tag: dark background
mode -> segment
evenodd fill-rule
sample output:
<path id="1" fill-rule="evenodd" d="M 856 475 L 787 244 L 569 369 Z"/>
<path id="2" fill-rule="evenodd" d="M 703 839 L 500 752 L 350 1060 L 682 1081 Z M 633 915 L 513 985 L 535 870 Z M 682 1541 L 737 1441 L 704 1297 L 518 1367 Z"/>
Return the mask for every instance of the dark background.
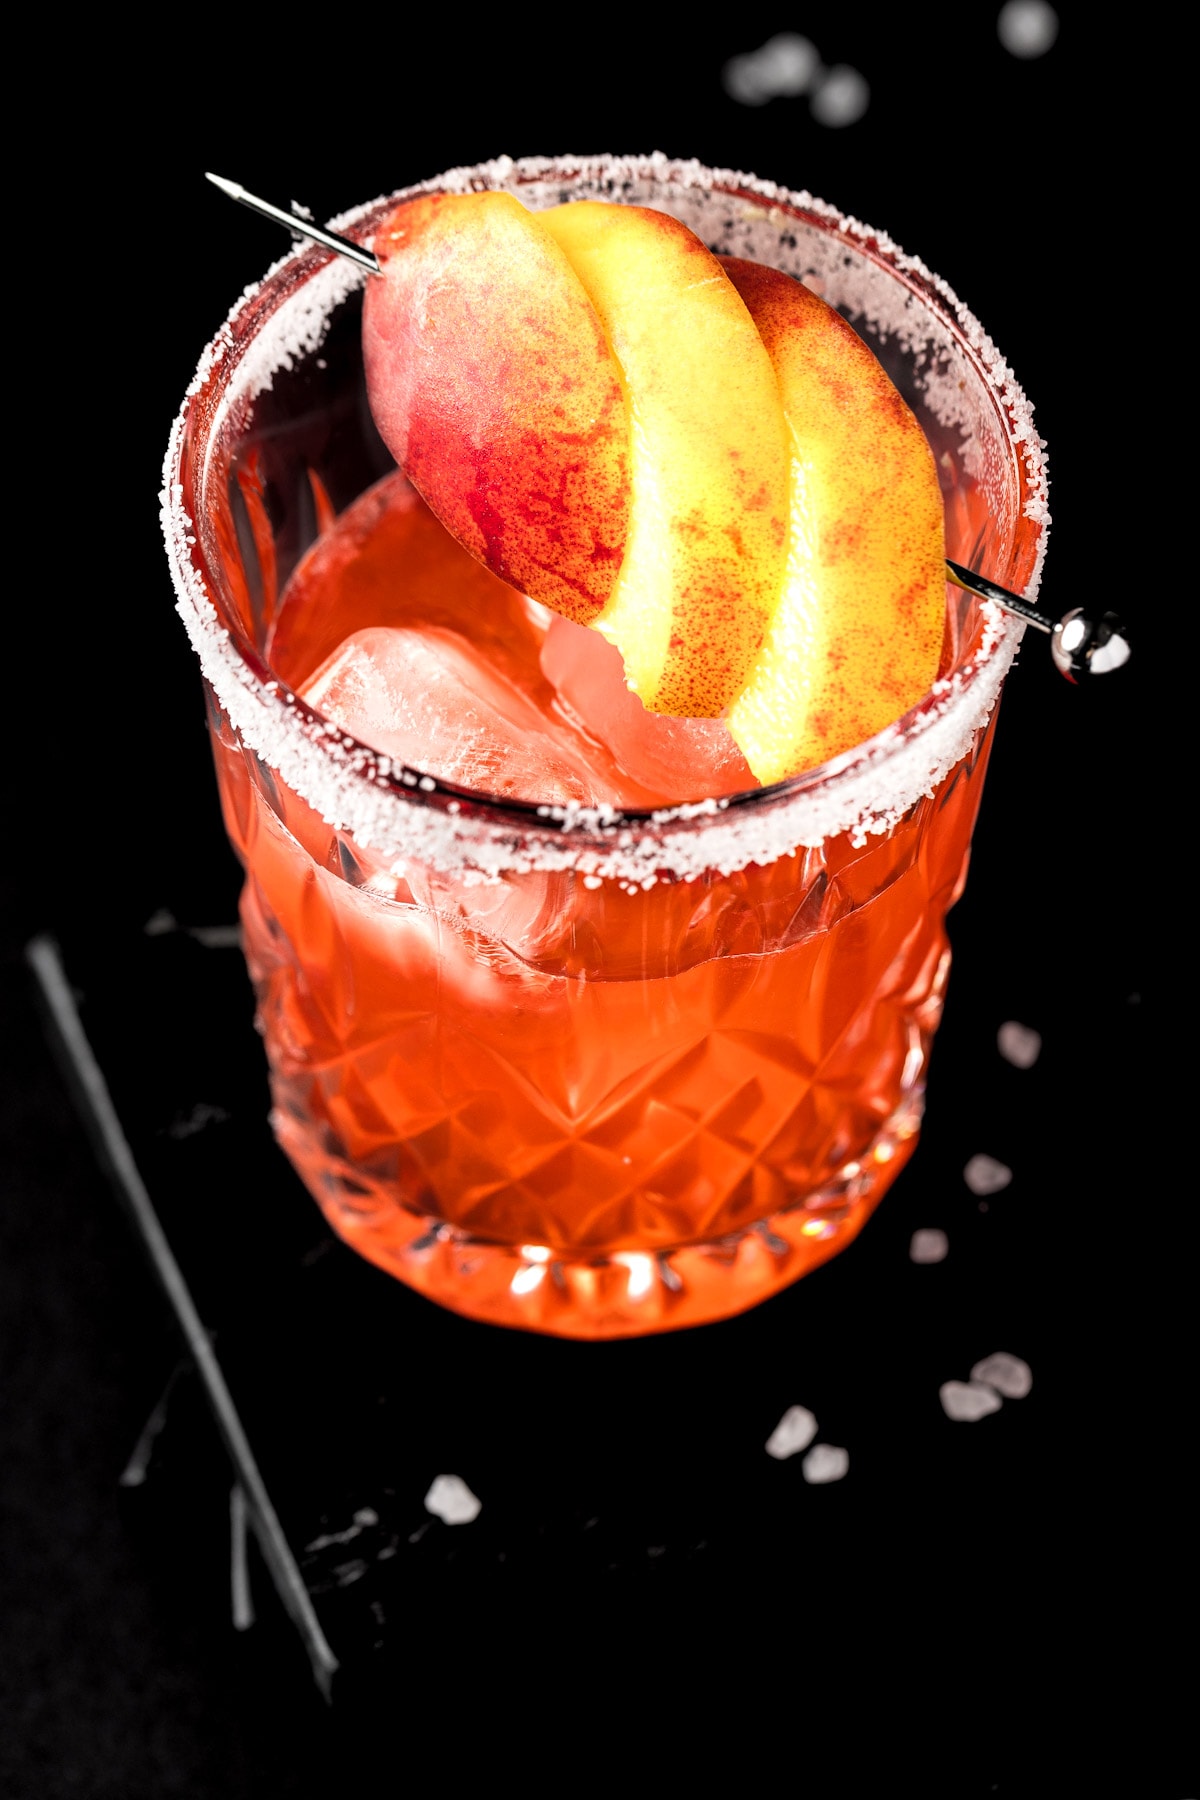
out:
<path id="1" fill-rule="evenodd" d="M 29 90 L 76 172 L 70 204 L 35 209 L 40 270 L 20 294 L 23 470 L 11 530 L 34 556 L 9 605 L 21 636 L 5 837 L 2 1313 L 4 1359 L 5 1791 L 14 1795 L 227 1798 L 386 1791 L 428 1753 L 435 1779 L 504 1771 L 543 1784 L 676 1776 L 727 1756 L 758 1786 L 772 1766 L 816 1793 L 1113 1793 L 1181 1800 L 1196 1787 L 1180 1632 L 1194 1602 L 1183 1484 L 1191 1274 L 1184 1067 L 1158 984 L 1179 853 L 1142 762 L 1180 688 L 1162 680 L 1172 596 L 1147 578 L 1156 537 L 1140 406 L 1159 339 L 1136 292 L 1153 156 L 1152 101 L 1173 54 L 1151 8 L 1105 23 L 1094 8 L 1060 4 L 1058 39 L 1043 56 L 1019 60 L 998 42 L 995 6 L 788 14 L 751 6 L 720 26 L 624 18 L 327 16 L 259 39 L 240 22 L 209 20 L 190 44 L 132 40 L 116 23 L 34 41 Z M 120 971 L 144 956 L 144 924 L 164 910 L 185 930 L 234 921 L 239 876 L 220 829 L 195 668 L 172 602 L 156 515 L 165 436 L 200 352 L 239 293 L 282 251 L 281 235 L 206 184 L 207 167 L 322 219 L 407 182 L 495 155 L 659 149 L 804 188 L 888 232 L 940 273 L 984 322 L 1032 400 L 1049 452 L 1053 522 L 1042 605 L 1122 609 L 1138 650 L 1129 670 L 1073 691 L 1031 635 L 1006 692 L 967 894 L 954 917 L 955 968 L 922 1149 L 858 1247 L 750 1320 L 691 1334 L 690 1348 L 615 1349 L 608 1367 L 429 1317 L 401 1296 L 402 1337 L 428 1395 L 451 1370 L 459 1414 L 477 1420 L 510 1369 L 537 1388 L 544 1462 L 568 1511 L 585 1404 L 614 1436 L 629 1405 L 623 1541 L 599 1574 L 545 1553 L 514 1586 L 422 1564 L 370 1757 L 360 1714 L 323 1710 L 258 1572 L 259 1624 L 235 1638 L 229 1622 L 224 1469 L 194 1399 L 182 1398 L 158 1489 L 130 1502 L 117 1479 L 177 1357 L 170 1324 L 83 1138 L 42 1036 L 22 952 L 33 935 L 51 931 L 80 966 L 109 969 L 109 1041 L 120 1039 Z M 704 1498 L 671 1485 L 671 1435 L 681 1416 L 702 1432 L 711 1391 L 722 1444 L 745 1409 L 758 1446 L 785 1405 L 827 1392 L 831 1440 L 852 1447 L 846 1482 L 805 1490 L 793 1461 L 757 1514 L 731 1472 L 704 1465 L 725 1524 L 702 1556 Z M 740 106 L 722 88 L 724 62 L 792 29 L 870 82 L 867 114 L 840 130 L 816 122 L 804 96 Z M 1035 1369 L 1031 1397 L 972 1427 L 888 1401 L 887 1384 L 956 1378 L 992 1349 L 1014 1350 Z M 637 1460 L 644 1457 L 674 1571 L 651 1579 L 637 1528 Z M 982 1216 L 959 1171 L 981 1149 L 1013 1166 L 1014 1182 Z M 142 1055 L 161 1064 L 223 1054 L 186 1015 Z M 1006 1018 L 1042 1032 L 1043 1058 L 1019 1077 L 994 1054 Z M 947 1264 L 917 1271 L 905 1256 L 912 1228 L 948 1229 Z"/>

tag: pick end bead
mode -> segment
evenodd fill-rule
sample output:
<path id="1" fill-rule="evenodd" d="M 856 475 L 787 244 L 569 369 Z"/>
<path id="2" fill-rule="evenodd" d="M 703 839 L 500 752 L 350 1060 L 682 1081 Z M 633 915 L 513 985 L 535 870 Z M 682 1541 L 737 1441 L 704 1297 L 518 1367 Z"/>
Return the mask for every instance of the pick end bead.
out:
<path id="1" fill-rule="evenodd" d="M 1121 666 L 1129 659 L 1131 652 L 1121 621 L 1115 613 L 1107 612 L 1098 620 L 1090 619 L 1082 609 L 1074 609 L 1064 616 L 1052 629 L 1050 648 L 1055 665 L 1065 678 L 1077 684 L 1078 678 L 1107 673 Z"/>

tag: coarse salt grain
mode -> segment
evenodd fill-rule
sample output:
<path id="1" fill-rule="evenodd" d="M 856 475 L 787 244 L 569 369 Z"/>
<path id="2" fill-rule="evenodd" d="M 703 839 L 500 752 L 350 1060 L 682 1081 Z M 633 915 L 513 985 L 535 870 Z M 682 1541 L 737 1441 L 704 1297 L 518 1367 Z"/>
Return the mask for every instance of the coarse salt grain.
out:
<path id="1" fill-rule="evenodd" d="M 793 1405 L 784 1413 L 765 1444 L 766 1453 L 778 1460 L 784 1460 L 807 1448 L 815 1436 L 818 1428 L 817 1420 L 805 1406 Z"/>
<path id="2" fill-rule="evenodd" d="M 1023 1070 L 1031 1068 L 1037 1062 L 1042 1046 L 1042 1037 L 1037 1031 L 1018 1022 L 1010 1020 L 1003 1023 L 997 1032 L 997 1045 L 1000 1055 L 1013 1066 Z"/>
<path id="3" fill-rule="evenodd" d="M 911 1261 L 918 1264 L 932 1264 L 944 1260 L 948 1254 L 949 1247 L 947 1234 L 939 1228 L 922 1228 L 914 1232 L 911 1239 L 909 1253 Z"/>
<path id="4" fill-rule="evenodd" d="M 840 1480 L 848 1473 L 849 1461 L 848 1451 L 843 1447 L 819 1443 L 814 1446 L 804 1458 L 801 1467 L 804 1478 L 809 1484 L 820 1485 Z"/>
<path id="5" fill-rule="evenodd" d="M 472 1523 L 482 1509 L 482 1503 L 459 1476 L 442 1474 L 433 1481 L 424 1499 L 425 1508 L 449 1526 Z"/>
<path id="6" fill-rule="evenodd" d="M 981 1153 L 972 1156 L 963 1169 L 963 1179 L 970 1191 L 978 1196 L 990 1195 L 1001 1191 L 1012 1182 L 1012 1169 L 991 1156 Z"/>
<path id="7" fill-rule="evenodd" d="M 1021 1359 L 1009 1353 L 997 1352 L 977 1362 L 970 1372 L 972 1382 L 984 1383 L 1008 1399 L 1021 1399 L 1030 1392 L 1032 1385 L 1032 1374 L 1028 1364 Z"/>
<path id="8" fill-rule="evenodd" d="M 944 1411 L 949 1418 L 957 1422 L 973 1422 L 998 1410 L 1002 1403 L 1000 1398 L 990 1386 L 977 1382 L 948 1381 L 939 1387 L 939 1397 Z"/>

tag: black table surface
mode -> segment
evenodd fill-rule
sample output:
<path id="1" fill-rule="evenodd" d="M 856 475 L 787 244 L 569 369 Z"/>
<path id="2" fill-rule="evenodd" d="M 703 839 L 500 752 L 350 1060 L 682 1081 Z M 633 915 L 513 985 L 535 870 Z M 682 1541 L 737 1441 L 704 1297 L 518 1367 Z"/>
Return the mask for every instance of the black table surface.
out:
<path id="1" fill-rule="evenodd" d="M 456 102 L 433 128 L 404 114 L 437 35 L 407 32 L 394 81 L 347 79 L 288 126 L 304 77 L 299 51 L 247 48 L 197 117 L 163 79 L 134 89 L 112 49 L 97 43 L 94 85 L 82 39 L 55 117 L 80 150 L 99 137 L 144 169 L 135 233 L 115 238 L 91 189 L 68 220 L 72 275 L 49 284 L 52 329 L 107 345 L 100 362 L 62 359 L 58 409 L 83 408 L 96 434 L 84 506 L 57 529 L 93 579 L 57 586 L 51 717 L 33 692 L 11 812 L 4 931 L 4 1231 L 6 1724 L 0 1774 L 14 1796 L 227 1797 L 374 1792 L 423 1761 L 446 1780 L 505 1769 L 541 1783 L 776 1770 L 820 1793 L 1112 1793 L 1183 1800 L 1197 1788 L 1185 1637 L 1195 1607 L 1187 1471 L 1192 1259 L 1184 1009 L 1168 1033 L 1159 952 L 1174 942 L 1178 842 L 1161 829 L 1162 788 L 1140 772 L 1159 719 L 1166 593 L 1133 582 L 1144 553 L 1124 521 L 1111 318 L 1081 286 L 1080 251 L 1127 281 L 1130 244 L 1106 246 L 1107 182 L 1126 170 L 1133 80 L 1084 10 L 1060 5 L 1058 42 L 1040 59 L 1005 54 L 991 13 L 802 25 L 824 58 L 867 74 L 872 106 L 855 127 L 823 129 L 803 97 L 741 107 L 721 89 L 721 65 L 781 27 L 753 12 L 706 46 L 648 29 L 616 106 L 598 67 L 528 91 L 520 46 L 456 46 Z M 1005 348 L 1049 442 L 1054 520 L 1042 603 L 1057 616 L 1117 572 L 1136 657 L 1121 675 L 1071 690 L 1030 637 L 1005 693 L 967 890 L 952 918 L 954 964 L 918 1153 L 853 1248 L 764 1307 L 715 1327 L 615 1345 L 577 1345 L 474 1325 L 428 1305 L 335 1242 L 271 1140 L 251 995 L 235 945 L 238 871 L 220 830 L 195 671 L 171 603 L 154 513 L 161 446 L 198 352 L 238 293 L 282 249 L 272 230 L 207 189 L 205 166 L 322 216 L 457 162 L 570 148 L 661 149 L 771 176 L 879 222 L 951 281 Z M 230 1599 L 230 1466 L 167 1304 L 87 1140 L 45 1032 L 26 952 L 35 940 L 55 943 L 132 1148 L 195 1294 L 340 1668 L 328 1705 L 255 1551 L 236 1629 Z M 1030 1366 L 1032 1390 L 972 1424 L 946 1417 L 938 1389 L 999 1350 Z M 793 1404 L 850 1456 L 845 1478 L 820 1486 L 764 1445 Z M 448 1526 L 424 1506 L 437 1475 L 457 1474 L 483 1503 L 474 1523 Z M 1038 181 L 1015 203 L 1011 140 L 1021 121 L 1054 118 L 1070 130 L 1026 147 Z M 1000 1053 L 998 1032 L 1013 1021 L 1040 1035 L 1040 1055 L 1023 1069 Z M 1008 1184 L 981 1195 L 963 1173 L 981 1155 L 1012 1172 Z M 918 1229 L 947 1234 L 943 1261 L 912 1261 Z"/>

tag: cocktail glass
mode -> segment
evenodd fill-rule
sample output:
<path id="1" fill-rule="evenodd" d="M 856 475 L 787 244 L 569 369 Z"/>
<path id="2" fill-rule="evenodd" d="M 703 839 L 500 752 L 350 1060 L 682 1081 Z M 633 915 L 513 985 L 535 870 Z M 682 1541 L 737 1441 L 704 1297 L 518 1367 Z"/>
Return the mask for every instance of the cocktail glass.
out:
<path id="1" fill-rule="evenodd" d="M 312 246 L 289 254 L 241 301 L 203 358 L 172 435 L 164 478 L 164 525 L 180 610 L 201 663 L 225 823 L 245 870 L 242 922 L 270 1067 L 275 1134 L 333 1227 L 349 1245 L 431 1299 L 473 1318 L 583 1339 L 635 1335 L 713 1321 L 762 1301 L 852 1241 L 915 1147 L 950 958 L 944 917 L 962 890 L 1001 688 L 1023 628 L 997 608 L 948 586 L 946 640 L 939 681 L 903 719 L 849 754 L 777 787 L 651 815 L 529 805 L 465 791 L 389 761 L 304 704 L 271 662 L 282 586 L 334 518 L 392 467 L 367 409 L 358 339 L 364 270 Z M 581 196 L 657 207 L 682 219 L 715 250 L 770 263 L 801 278 L 851 318 L 916 412 L 933 446 L 945 495 L 948 556 L 1023 594 L 1035 593 L 1048 522 L 1041 448 L 1026 401 L 985 333 L 943 283 L 890 242 L 817 200 L 743 176 L 655 158 L 499 161 L 428 182 L 422 190 L 506 187 L 535 209 Z M 336 228 L 367 242 L 400 195 L 349 213 Z M 352 623 L 328 618 L 312 626 L 333 648 Z"/>

